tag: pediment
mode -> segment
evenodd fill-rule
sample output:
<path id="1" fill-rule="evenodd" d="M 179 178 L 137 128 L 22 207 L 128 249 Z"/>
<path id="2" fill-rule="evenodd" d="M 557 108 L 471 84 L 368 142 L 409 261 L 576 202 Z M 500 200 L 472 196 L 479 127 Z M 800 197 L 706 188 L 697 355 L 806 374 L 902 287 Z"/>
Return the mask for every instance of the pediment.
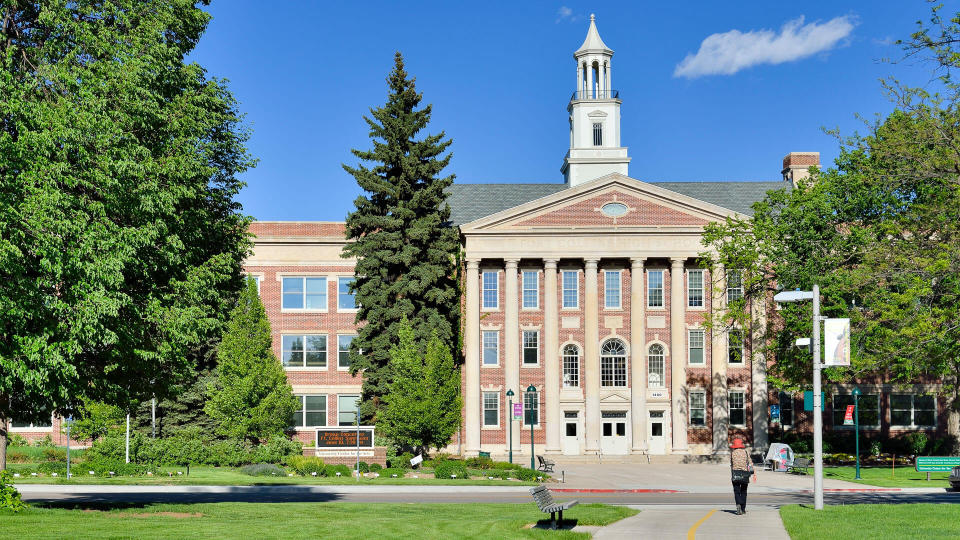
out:
<path id="1" fill-rule="evenodd" d="M 463 232 L 505 230 L 572 229 L 632 229 L 665 228 L 699 229 L 711 222 L 722 221 L 729 217 L 740 216 L 736 212 L 647 183 L 615 173 L 500 212 L 460 226 Z"/>
<path id="2" fill-rule="evenodd" d="M 601 398 L 600 402 L 605 404 L 620 403 L 629 403 L 630 401 L 629 396 L 616 392 L 607 395 Z"/>
<path id="3" fill-rule="evenodd" d="M 596 110 L 591 112 L 586 116 L 593 118 L 603 118 L 607 116 L 607 113 L 603 111 L 600 110 Z"/>

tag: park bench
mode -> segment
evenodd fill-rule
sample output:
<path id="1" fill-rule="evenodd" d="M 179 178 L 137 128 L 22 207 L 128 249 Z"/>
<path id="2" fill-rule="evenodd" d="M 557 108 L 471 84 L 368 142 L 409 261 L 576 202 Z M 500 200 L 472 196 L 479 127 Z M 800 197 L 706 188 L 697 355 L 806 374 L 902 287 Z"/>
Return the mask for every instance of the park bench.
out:
<path id="1" fill-rule="evenodd" d="M 948 478 L 951 488 L 956 489 L 960 489 L 960 465 L 952 469 L 951 473 Z"/>
<path id="2" fill-rule="evenodd" d="M 559 522 L 562 527 L 563 511 L 568 509 L 578 504 L 576 500 L 558 504 L 554 500 L 552 494 L 549 489 L 542 485 L 530 489 L 530 492 L 538 506 L 542 512 L 551 514 L 551 528 L 556 529 Z"/>
<path id="3" fill-rule="evenodd" d="M 541 455 L 537 455 L 538 463 L 539 463 L 538 470 L 545 472 L 553 472 L 553 467 L 555 466 L 555 462 L 546 458 Z"/>
<path id="4" fill-rule="evenodd" d="M 790 472 L 797 473 L 807 474 L 808 468 L 811 464 L 811 460 L 807 458 L 795 458 L 790 468 Z"/>

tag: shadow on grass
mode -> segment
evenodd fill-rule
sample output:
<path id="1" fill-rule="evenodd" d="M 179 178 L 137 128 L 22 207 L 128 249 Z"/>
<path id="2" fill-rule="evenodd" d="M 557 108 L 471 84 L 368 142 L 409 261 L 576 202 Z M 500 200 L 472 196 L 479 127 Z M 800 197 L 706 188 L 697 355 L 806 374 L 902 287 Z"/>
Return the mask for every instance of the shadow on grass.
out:
<path id="1" fill-rule="evenodd" d="M 556 530 L 570 530 L 577 526 L 579 520 L 575 519 L 563 519 L 562 521 L 558 521 Z M 553 521 L 548 518 L 540 520 L 530 528 L 534 529 L 551 530 L 553 529 Z"/>

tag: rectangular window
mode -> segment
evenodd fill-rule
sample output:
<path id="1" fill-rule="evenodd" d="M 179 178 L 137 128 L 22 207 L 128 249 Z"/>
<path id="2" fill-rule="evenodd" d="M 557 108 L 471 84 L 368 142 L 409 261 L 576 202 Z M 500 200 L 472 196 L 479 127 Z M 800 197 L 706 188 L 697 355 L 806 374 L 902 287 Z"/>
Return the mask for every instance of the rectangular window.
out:
<path id="1" fill-rule="evenodd" d="M 482 275 L 482 304 L 483 308 L 489 308 L 494 309 L 498 308 L 498 272 L 494 271 L 485 271 Z"/>
<path id="2" fill-rule="evenodd" d="M 484 426 L 499 426 L 499 392 L 483 392 L 483 404 Z"/>
<path id="3" fill-rule="evenodd" d="M 45 420 L 36 420 L 32 421 L 17 417 L 17 415 L 10 419 L 10 428 L 20 428 L 33 429 L 31 428 L 43 429 L 52 427 L 52 419 L 48 418 Z"/>
<path id="4" fill-rule="evenodd" d="M 483 365 L 498 365 L 498 343 L 499 331 L 482 331 Z"/>
<path id="5" fill-rule="evenodd" d="M 577 308 L 578 306 L 579 294 L 578 271 L 562 271 L 562 308 Z"/>
<path id="6" fill-rule="evenodd" d="M 604 289 L 605 307 L 609 309 L 619 309 L 621 306 L 621 271 L 604 271 Z"/>
<path id="7" fill-rule="evenodd" d="M 529 392 L 524 392 L 524 425 L 527 426 L 535 425 L 539 424 L 539 407 L 538 400 L 539 392 L 535 393 Z"/>
<path id="8" fill-rule="evenodd" d="M 706 409 L 705 390 L 691 390 L 689 395 L 690 403 L 690 426 L 706 426 L 706 420 L 705 413 Z"/>
<path id="9" fill-rule="evenodd" d="M 705 365 L 704 352 L 704 338 L 705 332 L 701 329 L 692 329 L 688 331 L 688 341 L 689 363 L 691 365 Z"/>
<path id="10" fill-rule="evenodd" d="M 327 422 L 327 395 L 294 395 L 298 403 L 298 409 L 294 411 L 291 427 L 303 427 L 326 426 Z"/>
<path id="11" fill-rule="evenodd" d="M 338 277 L 338 310 L 349 310 L 356 309 L 357 307 L 354 294 L 350 292 L 350 287 L 354 281 L 354 277 Z"/>
<path id="12" fill-rule="evenodd" d="M 256 287 L 258 295 L 261 293 L 261 288 L 262 276 L 257 275 L 253 275 L 247 274 L 247 278 L 254 280 Z"/>
<path id="13" fill-rule="evenodd" d="M 538 295 L 539 291 L 538 276 L 538 271 L 522 271 L 522 308 L 537 308 L 539 304 L 539 299 Z"/>
<path id="14" fill-rule="evenodd" d="M 338 426 L 349 426 L 356 425 L 358 416 L 358 408 L 360 396 L 356 395 L 338 395 Z"/>
<path id="15" fill-rule="evenodd" d="M 327 277 L 283 277 L 282 282 L 282 309 L 290 309 L 327 310 Z"/>
<path id="16" fill-rule="evenodd" d="M 602 130 L 602 123 L 592 123 L 593 133 L 593 146 L 602 146 L 603 141 Z"/>
<path id="17" fill-rule="evenodd" d="M 338 368 L 350 368 L 350 357 L 349 352 L 352 341 L 357 336 L 353 335 L 338 335 Z"/>
<path id="18" fill-rule="evenodd" d="M 936 426 L 936 409 L 934 396 L 930 395 L 896 394 L 891 394 L 891 426 L 916 428 Z M 861 423 L 863 418 L 861 413 Z"/>
<path id="19" fill-rule="evenodd" d="M 793 425 L 793 398 L 792 394 L 780 392 L 779 395 L 780 417 L 780 424 L 784 427 L 789 427 Z"/>
<path id="20" fill-rule="evenodd" d="M 729 364 L 743 364 L 743 332 L 737 329 L 733 329 L 728 332 L 728 357 L 727 359 Z"/>
<path id="21" fill-rule="evenodd" d="M 574 345 L 568 345 L 564 347 L 563 354 L 563 387 L 574 388 L 579 386 L 579 349 Z"/>
<path id="22" fill-rule="evenodd" d="M 648 272 L 648 307 L 664 307 L 664 291 L 663 270 L 653 270 Z"/>
<path id="23" fill-rule="evenodd" d="M 601 386 L 608 387 L 626 387 L 626 357 L 618 355 L 601 355 Z"/>
<path id="24" fill-rule="evenodd" d="M 875 394 L 864 394 L 859 397 L 858 410 L 859 422 L 861 427 L 871 427 L 880 428 L 879 403 L 879 395 Z M 847 395 L 834 394 L 832 411 L 833 417 L 833 425 L 836 427 L 843 427 L 846 408 L 849 405 L 854 405 L 854 399 L 852 395 L 846 394 Z"/>
<path id="25" fill-rule="evenodd" d="M 523 365 L 535 365 L 539 363 L 539 331 L 524 330 L 522 333 L 522 345 Z"/>
<path id="26" fill-rule="evenodd" d="M 745 410 L 744 391 L 740 390 L 730 390 L 728 394 L 729 406 L 730 424 L 734 426 L 745 426 Z"/>
<path id="27" fill-rule="evenodd" d="M 744 291 L 743 290 L 742 273 L 738 270 L 727 270 L 727 303 L 730 304 L 743 298 Z"/>
<path id="28" fill-rule="evenodd" d="M 704 274 L 703 270 L 688 270 L 688 307 L 704 307 Z"/>
<path id="29" fill-rule="evenodd" d="M 285 367 L 306 367 L 327 368 L 327 335 L 282 335 L 282 362 Z"/>

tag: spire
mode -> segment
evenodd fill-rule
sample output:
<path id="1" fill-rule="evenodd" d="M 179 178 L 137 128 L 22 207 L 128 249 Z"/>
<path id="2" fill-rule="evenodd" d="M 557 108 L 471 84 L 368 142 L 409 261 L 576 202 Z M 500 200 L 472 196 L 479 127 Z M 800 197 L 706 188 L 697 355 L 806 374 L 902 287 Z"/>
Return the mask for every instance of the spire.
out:
<path id="1" fill-rule="evenodd" d="M 613 54 L 613 51 L 606 46 L 600 37 L 595 22 L 595 15 L 591 13 L 590 20 L 590 24 L 587 35 L 583 43 L 580 47 L 574 54 L 577 55 L 589 53 L 602 53 Z"/>

